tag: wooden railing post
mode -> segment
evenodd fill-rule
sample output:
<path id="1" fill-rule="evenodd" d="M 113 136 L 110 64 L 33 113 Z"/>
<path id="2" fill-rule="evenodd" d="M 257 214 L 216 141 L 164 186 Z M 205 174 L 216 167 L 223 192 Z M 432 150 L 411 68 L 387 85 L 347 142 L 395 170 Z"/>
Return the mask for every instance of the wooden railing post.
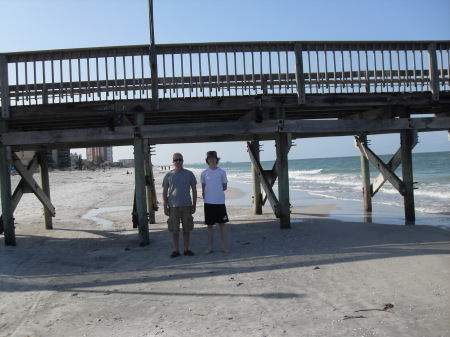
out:
<path id="1" fill-rule="evenodd" d="M 158 80 L 157 56 L 157 50 L 154 39 L 154 31 L 153 8 L 153 1 L 149 0 L 149 12 L 150 34 L 150 46 L 149 53 L 151 72 L 152 102 L 152 106 L 153 110 L 159 110 L 159 103 Z"/>
<path id="2" fill-rule="evenodd" d="M 300 43 L 296 43 L 294 47 L 295 63 L 296 86 L 298 100 L 298 104 L 300 105 L 305 104 L 305 86 L 303 70 L 302 44 Z"/>
<path id="3" fill-rule="evenodd" d="M 434 43 L 436 42 L 430 43 L 428 47 L 429 63 L 430 84 L 431 98 L 432 102 L 438 102 L 439 100 L 439 78 L 437 58 L 436 51 L 436 43 Z"/>
<path id="4" fill-rule="evenodd" d="M 0 55 L 0 88 L 1 96 L 0 94 L 1 112 L 1 119 L 9 119 L 10 115 L 9 108 L 10 103 L 9 94 L 8 71 L 8 65 L 6 55 Z"/>

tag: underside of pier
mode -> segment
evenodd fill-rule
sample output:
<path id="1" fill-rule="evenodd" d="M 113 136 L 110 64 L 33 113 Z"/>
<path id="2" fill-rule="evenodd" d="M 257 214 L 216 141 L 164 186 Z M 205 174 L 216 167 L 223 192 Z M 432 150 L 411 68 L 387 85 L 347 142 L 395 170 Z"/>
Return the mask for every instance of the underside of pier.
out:
<path id="1" fill-rule="evenodd" d="M 282 228 L 290 228 L 288 155 L 293 139 L 318 137 L 353 136 L 361 154 L 365 213 L 371 211 L 371 198 L 385 182 L 391 183 L 404 198 L 406 224 L 415 222 L 412 162 L 412 152 L 420 132 L 450 130 L 450 85 L 448 60 L 450 41 L 418 41 L 414 42 L 260 42 L 129 46 L 0 54 L 0 96 L 1 100 L 0 135 L 0 175 L 2 206 L 0 232 L 4 232 L 6 245 L 15 245 L 13 213 L 23 193 L 32 191 L 44 206 L 46 228 L 51 229 L 54 210 L 49 197 L 48 170 L 43 153 L 49 149 L 133 145 L 135 160 L 135 221 L 139 231 L 139 244 L 149 244 L 148 214 L 157 209 L 152 182 L 149 146 L 156 144 L 246 141 L 254 172 L 254 212 L 259 215 L 262 204 L 268 201 Z M 395 154 L 389 163 L 383 163 L 369 147 L 366 140 L 369 135 L 399 133 L 401 141 L 400 148 L 391 149 Z M 259 161 L 259 141 L 275 140 L 277 156 L 272 170 L 263 170 Z M 36 150 L 36 158 L 25 167 L 14 153 L 23 150 Z M 23 178 L 15 192 L 11 192 L 10 169 L 12 165 Z M 380 171 L 380 177 L 372 184 L 369 178 L 369 162 Z M 41 185 L 32 178 L 39 166 L 41 174 Z M 402 164 L 402 180 L 393 172 Z M 277 180 L 278 198 L 272 189 Z"/>
<path id="2" fill-rule="evenodd" d="M 110 102 L 24 106 L 10 107 L 8 120 L 2 119 L 2 185 L 4 196 L 12 199 L 7 176 L 10 163 L 23 174 L 24 184 L 35 185 L 32 175 L 38 162 L 41 166 L 41 174 L 48 175 L 44 160 L 37 159 L 28 169 L 19 167 L 20 163 L 14 155 L 15 150 L 33 150 L 41 154 L 49 149 L 105 146 L 134 145 L 136 164 L 136 186 L 144 186 L 149 172 L 144 169 L 146 144 L 248 141 L 249 153 L 255 172 L 255 185 L 261 185 L 263 190 L 253 196 L 255 213 L 259 213 L 260 206 L 265 200 L 269 201 L 275 214 L 280 220 L 280 228 L 290 228 L 289 206 L 289 183 L 287 177 L 288 154 L 293 138 L 328 137 L 348 135 L 358 136 L 357 141 L 363 154 L 369 152 L 364 140 L 369 134 L 398 133 L 406 139 L 415 138 L 409 134 L 450 129 L 450 94 L 442 94 L 438 103 L 433 103 L 429 94 L 371 94 L 348 96 L 308 96 L 304 104 L 300 106 L 295 95 L 184 99 L 159 102 L 159 109 L 155 111 L 151 101 L 127 100 Z M 139 244 L 149 244 L 147 212 L 145 190 L 136 189 L 139 236 Z M 405 202 L 405 212 L 408 223 L 414 223 L 414 211 L 412 177 L 412 170 L 408 180 L 390 179 L 399 192 L 411 201 Z M 259 141 L 275 140 L 277 155 L 273 170 L 263 170 L 259 162 Z M 45 198 L 45 190 L 49 190 L 49 185 L 35 191 L 43 204 L 46 216 L 46 228 L 52 228 L 51 217 L 54 213 L 50 201 Z M 1 228 L 5 233 L 5 244 L 15 246 L 15 239 L 12 218 L 8 219 L 3 211 Z M 412 151 L 413 143 L 405 141 L 403 145 L 403 159 Z M 383 175 L 392 178 L 394 168 L 385 165 Z M 278 199 L 271 188 L 278 178 Z M 375 157 L 362 156 L 362 160 L 370 160 L 379 167 Z M 370 197 L 365 202 L 365 211 L 371 211 Z M 12 206 L 5 205 L 6 210 Z"/>

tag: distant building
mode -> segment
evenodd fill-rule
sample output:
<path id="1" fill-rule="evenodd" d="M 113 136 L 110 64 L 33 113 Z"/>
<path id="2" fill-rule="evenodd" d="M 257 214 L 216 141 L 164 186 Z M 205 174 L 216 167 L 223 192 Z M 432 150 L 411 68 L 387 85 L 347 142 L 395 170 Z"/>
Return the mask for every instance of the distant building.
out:
<path id="1" fill-rule="evenodd" d="M 71 168 L 71 162 L 70 153 L 70 149 L 61 149 L 57 150 L 52 150 L 56 152 L 57 160 L 57 168 Z"/>
<path id="2" fill-rule="evenodd" d="M 134 167 L 134 159 L 119 159 L 119 163 L 120 163 L 122 167 Z"/>
<path id="3" fill-rule="evenodd" d="M 86 148 L 86 157 L 88 161 L 94 162 L 98 160 L 98 158 L 101 158 L 103 162 L 113 163 L 113 152 L 112 147 L 94 147 L 90 148 Z"/>

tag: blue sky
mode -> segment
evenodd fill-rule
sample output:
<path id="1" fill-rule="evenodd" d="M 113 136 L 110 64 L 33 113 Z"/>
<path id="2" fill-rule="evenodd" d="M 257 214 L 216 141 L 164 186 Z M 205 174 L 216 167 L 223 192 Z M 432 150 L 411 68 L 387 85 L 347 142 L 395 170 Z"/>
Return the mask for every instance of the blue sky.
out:
<path id="1" fill-rule="evenodd" d="M 450 1 L 444 0 L 237 0 L 153 0 L 156 44 L 177 43 L 251 41 L 333 41 L 356 40 L 366 41 L 377 40 L 450 40 Z M 145 44 L 149 43 L 148 0 L 0 0 L 0 52 Z M 245 143 L 231 143 L 161 145 L 156 147 L 156 155 L 153 159 L 154 164 L 170 164 L 172 152 L 178 151 L 183 152 L 186 162 L 203 162 L 206 151 L 216 149 L 224 161 L 248 161 Z M 290 159 L 359 155 L 351 136 L 319 139 L 297 139 L 290 153 Z M 450 151 L 450 145 L 446 132 L 420 133 L 415 152 L 438 151 Z M 373 150 L 378 154 L 394 153 L 399 146 L 399 134 L 370 137 Z M 275 160 L 275 150 L 273 142 L 265 142 L 261 156 L 262 160 Z M 114 148 L 114 160 L 134 157 L 132 147 Z"/>

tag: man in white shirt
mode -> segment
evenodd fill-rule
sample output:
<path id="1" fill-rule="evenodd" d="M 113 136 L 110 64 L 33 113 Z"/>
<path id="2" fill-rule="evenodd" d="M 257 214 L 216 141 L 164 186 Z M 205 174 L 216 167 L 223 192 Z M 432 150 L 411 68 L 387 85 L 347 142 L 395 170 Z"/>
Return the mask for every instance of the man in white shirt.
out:
<path id="1" fill-rule="evenodd" d="M 216 151 L 208 151 L 206 157 L 206 162 L 210 167 L 201 173 L 202 193 L 204 200 L 204 205 L 205 223 L 208 227 L 208 249 L 204 252 L 207 254 L 213 252 L 214 224 L 218 223 L 220 227 L 222 246 L 222 250 L 227 253 L 228 253 L 225 223 L 229 221 L 227 214 L 225 203 L 225 194 L 224 192 L 227 188 L 227 176 L 225 171 L 217 166 L 219 162 Z"/>

